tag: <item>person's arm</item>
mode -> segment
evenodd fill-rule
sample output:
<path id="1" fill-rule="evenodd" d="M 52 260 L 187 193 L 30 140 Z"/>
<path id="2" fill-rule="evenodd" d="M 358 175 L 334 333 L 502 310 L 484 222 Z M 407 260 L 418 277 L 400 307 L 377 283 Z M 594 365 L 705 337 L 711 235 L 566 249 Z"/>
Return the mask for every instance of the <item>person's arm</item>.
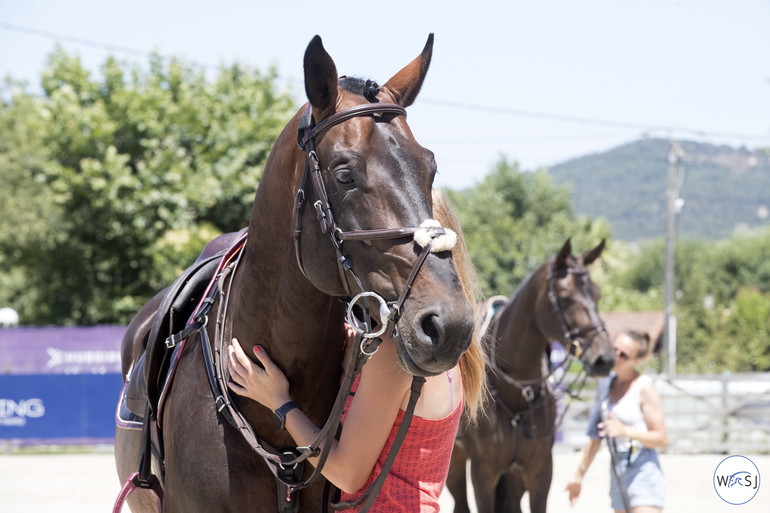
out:
<path id="1" fill-rule="evenodd" d="M 641 432 L 615 418 L 610 413 L 610 418 L 599 425 L 600 429 L 599 435 L 612 437 L 623 436 L 638 442 L 643 446 L 649 448 L 663 448 L 667 446 L 667 432 L 665 427 L 664 418 L 660 397 L 652 381 L 648 381 L 642 387 L 640 395 L 640 406 L 647 429 L 647 432 Z"/>
<path id="2" fill-rule="evenodd" d="M 569 492 L 569 498 L 571 506 L 575 505 L 582 489 L 582 479 L 587 471 L 600 447 L 601 441 L 599 432 L 599 428 L 601 417 L 601 401 L 608 395 L 609 380 L 601 379 L 597 385 L 596 396 L 589 418 L 587 430 L 587 435 L 589 439 L 583 450 L 581 462 L 576 472 L 566 485 L 565 490 Z"/>
<path id="3" fill-rule="evenodd" d="M 587 471 L 595 457 L 600 447 L 601 439 L 597 439 L 591 438 L 584 447 L 581 462 L 573 477 L 569 480 L 565 488 L 569 493 L 569 498 L 571 507 L 575 505 L 582 489 L 582 481 L 583 477 Z"/>
<path id="4" fill-rule="evenodd" d="M 322 471 L 323 475 L 336 486 L 347 493 L 355 493 L 366 483 L 389 435 L 405 395 L 410 387 L 411 377 L 400 368 L 397 363 L 395 343 L 386 340 L 380 345 L 379 349 L 364 366 L 356 395 L 349 408 L 339 441 L 334 442 Z M 235 340 L 230 347 L 230 365 L 234 383 L 229 383 L 230 388 L 240 395 L 251 398 L 273 411 L 291 399 L 288 381 L 283 373 L 263 350 L 255 353 L 264 370 L 250 360 Z M 298 408 L 287 413 L 285 427 L 298 446 L 307 446 L 314 440 L 319 428 Z M 309 458 L 310 462 L 315 465 L 318 458 Z"/>
<path id="5" fill-rule="evenodd" d="M 665 426 L 664 415 L 660 396 L 652 381 L 650 379 L 641 390 L 640 399 L 641 407 L 644 419 L 647 426 L 647 431 L 642 433 L 631 429 L 628 435 L 630 438 L 635 439 L 645 447 L 658 449 L 667 447 L 667 431 Z"/>

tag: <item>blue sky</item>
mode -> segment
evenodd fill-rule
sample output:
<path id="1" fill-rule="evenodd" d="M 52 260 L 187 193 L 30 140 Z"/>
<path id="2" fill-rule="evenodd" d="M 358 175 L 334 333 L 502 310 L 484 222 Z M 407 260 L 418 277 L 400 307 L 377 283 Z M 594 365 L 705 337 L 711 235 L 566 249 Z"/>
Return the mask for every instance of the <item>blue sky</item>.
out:
<path id="1" fill-rule="evenodd" d="M 148 51 L 181 58 L 210 67 L 235 62 L 262 68 L 274 64 L 299 101 L 303 101 L 302 58 L 306 45 L 315 34 L 321 35 L 341 74 L 365 76 L 383 82 L 420 52 L 430 31 L 435 33 L 434 57 L 424 88 L 409 112 L 409 122 L 418 140 L 436 153 L 439 166 L 437 185 L 463 189 L 481 179 L 502 154 L 529 170 L 605 150 L 647 135 L 750 147 L 770 147 L 770 2 L 766 0 L 574 0 L 439 2 L 402 1 L 378 2 L 241 1 L 163 0 L 0 0 L 0 74 L 35 82 L 57 40 L 95 72 L 109 53 L 123 60 L 146 64 Z"/>

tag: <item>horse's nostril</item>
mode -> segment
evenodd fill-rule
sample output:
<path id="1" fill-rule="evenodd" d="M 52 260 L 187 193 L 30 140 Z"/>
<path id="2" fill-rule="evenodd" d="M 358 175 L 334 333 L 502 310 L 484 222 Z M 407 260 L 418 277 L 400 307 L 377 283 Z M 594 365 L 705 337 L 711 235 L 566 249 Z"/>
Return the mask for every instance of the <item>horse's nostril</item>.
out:
<path id="1" fill-rule="evenodd" d="M 426 337 L 430 339 L 432 346 L 438 344 L 439 340 L 439 331 L 435 323 L 437 316 L 433 314 L 428 314 L 422 319 L 421 324 L 421 328 Z"/>
<path id="2" fill-rule="evenodd" d="M 613 368 L 614 364 L 614 359 L 610 357 L 608 358 L 600 354 L 592 364 L 594 371 L 597 375 L 602 375 L 608 372 Z"/>

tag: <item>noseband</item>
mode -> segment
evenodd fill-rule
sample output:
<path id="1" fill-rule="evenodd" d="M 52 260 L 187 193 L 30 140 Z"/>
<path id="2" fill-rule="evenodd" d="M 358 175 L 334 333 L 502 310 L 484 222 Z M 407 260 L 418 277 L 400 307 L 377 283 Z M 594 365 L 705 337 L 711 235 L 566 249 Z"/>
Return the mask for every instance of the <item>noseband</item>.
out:
<path id="1" fill-rule="evenodd" d="M 584 326 L 570 329 L 566 320 L 564 313 L 559 304 L 555 285 L 556 277 L 553 266 L 554 261 L 549 259 L 546 279 L 548 288 L 548 296 L 553 315 L 558 321 L 564 337 L 565 341 L 569 341 L 569 345 L 568 350 L 570 355 L 580 358 L 585 347 L 585 335 L 593 331 L 597 332 L 593 336 L 606 330 L 604 323 L 601 321 Z M 582 276 L 587 274 L 587 270 L 580 271 L 568 268 L 564 271 L 569 274 L 573 274 Z"/>
<path id="2" fill-rule="evenodd" d="M 360 292 L 351 302 L 351 306 L 363 298 L 371 296 L 380 301 L 381 324 L 387 327 L 387 336 L 392 337 L 402 312 L 403 305 L 418 273 L 429 253 L 452 249 L 446 244 L 434 244 L 438 239 L 453 236 L 452 231 L 443 229 L 436 221 L 427 220 L 419 227 L 409 227 L 344 231 L 336 223 L 329 201 L 315 144 L 315 138 L 330 128 L 355 117 L 370 116 L 381 119 L 387 115 L 406 117 L 406 110 L 400 105 L 389 103 L 375 103 L 355 106 L 333 114 L 317 125 L 313 122 L 311 104 L 300 118 L 297 138 L 299 147 L 307 154 L 302 180 L 297 191 L 294 214 L 294 228 L 293 235 L 297 261 L 300 271 L 307 277 L 302 261 L 300 243 L 302 217 L 306 196 L 305 189 L 309 175 L 317 199 L 313 205 L 321 232 L 328 235 L 337 255 L 338 267 L 342 284 L 348 296 L 353 297 L 346 275 L 352 276 Z M 342 249 L 342 241 L 367 241 L 406 238 L 413 235 L 415 241 L 423 248 L 414 264 L 401 293 L 396 301 L 386 302 L 377 293 L 364 291 L 363 284 L 353 270 L 353 265 Z M 379 336 L 383 331 L 371 332 L 368 309 L 364 307 L 367 339 Z M 352 318 L 349 313 L 349 322 L 359 322 Z"/>

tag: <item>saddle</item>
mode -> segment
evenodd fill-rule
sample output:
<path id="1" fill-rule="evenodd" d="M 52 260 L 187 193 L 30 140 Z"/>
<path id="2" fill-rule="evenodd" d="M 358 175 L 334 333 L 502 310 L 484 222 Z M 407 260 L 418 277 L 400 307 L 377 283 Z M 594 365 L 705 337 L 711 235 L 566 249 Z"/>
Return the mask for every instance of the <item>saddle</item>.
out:
<path id="1" fill-rule="evenodd" d="M 223 253 L 246 232 L 245 228 L 238 232 L 224 234 L 211 241 L 205 248 L 194 264 L 185 270 L 164 293 L 145 343 L 145 349 L 132 368 L 126 389 L 126 406 L 138 416 L 143 417 L 148 407 L 150 416 L 157 418 L 159 414 L 159 403 L 171 365 L 173 348 L 188 336 L 185 328 L 213 278 Z"/>
<path id="2" fill-rule="evenodd" d="M 483 316 L 479 331 L 482 337 L 486 336 L 487 331 L 497 315 L 504 305 L 509 301 L 508 297 L 500 295 L 491 297 L 480 305 L 480 309 L 483 313 Z"/>

